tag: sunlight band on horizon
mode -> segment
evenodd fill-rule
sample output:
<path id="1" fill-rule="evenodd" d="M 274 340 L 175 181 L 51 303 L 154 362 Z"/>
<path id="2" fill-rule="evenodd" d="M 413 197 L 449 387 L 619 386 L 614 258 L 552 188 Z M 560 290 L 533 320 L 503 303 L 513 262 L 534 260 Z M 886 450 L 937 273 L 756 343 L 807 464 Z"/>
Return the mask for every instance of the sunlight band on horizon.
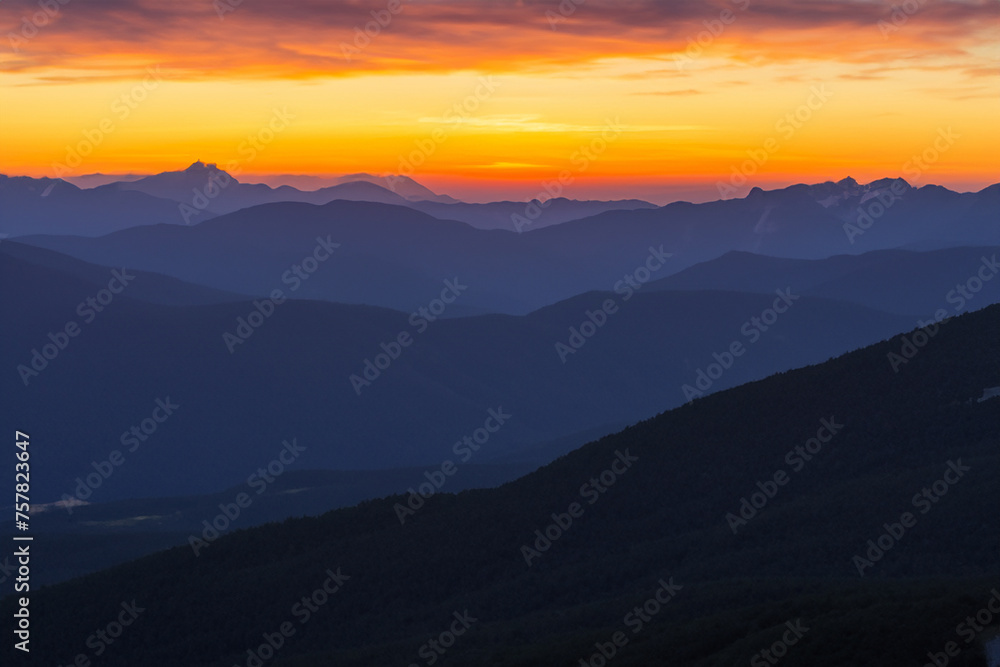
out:
<path id="1" fill-rule="evenodd" d="M 526 197 L 563 169 L 576 170 L 580 198 L 592 191 L 631 197 L 630 184 L 643 184 L 641 189 L 724 181 L 750 157 L 767 153 L 748 176 L 756 184 L 903 176 L 905 164 L 933 144 L 939 130 L 948 129 L 960 138 L 920 178 L 959 189 L 978 189 L 998 180 L 995 156 L 1000 149 L 997 38 L 1000 3 L 926 1 L 910 14 L 883 2 L 744 0 L 691 4 L 636 2 L 626 14 L 610 2 L 387 3 L 305 2 L 286 9 L 246 1 L 218 15 L 211 3 L 165 8 L 137 0 L 117 0 L 97 7 L 69 2 L 40 24 L 36 2 L 3 2 L 0 13 L 8 33 L 2 54 L 3 118 L 0 128 L 3 174 L 46 177 L 159 172 L 181 169 L 198 159 L 256 174 L 404 173 L 455 195 Z M 623 128 L 593 159 L 580 159 L 610 121 Z M 282 131 L 262 142 L 275 112 L 291 119 Z M 259 150 L 245 148 L 259 135 Z"/>

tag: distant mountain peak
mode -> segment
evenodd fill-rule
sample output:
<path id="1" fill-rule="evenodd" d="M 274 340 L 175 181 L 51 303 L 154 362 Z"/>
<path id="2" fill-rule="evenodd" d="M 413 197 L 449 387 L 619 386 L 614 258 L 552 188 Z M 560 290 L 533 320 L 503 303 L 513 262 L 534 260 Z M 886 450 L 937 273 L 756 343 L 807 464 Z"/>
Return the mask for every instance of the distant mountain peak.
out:
<path id="1" fill-rule="evenodd" d="M 837 185 L 844 187 L 858 187 L 858 182 L 853 178 L 849 176 L 837 182 Z"/>
<path id="2" fill-rule="evenodd" d="M 205 163 L 198 159 L 183 171 L 197 173 L 207 171 L 220 171 L 217 166 L 217 163 Z"/>
<path id="3" fill-rule="evenodd" d="M 886 178 L 879 179 L 868 183 L 866 187 L 873 190 L 878 189 L 888 188 L 898 184 L 903 186 L 903 190 L 909 190 L 912 186 L 904 179 L 899 177 L 895 178 L 886 177 Z"/>
<path id="4" fill-rule="evenodd" d="M 334 180 L 335 185 L 341 185 L 349 183 L 364 182 L 371 183 L 389 191 L 409 201 L 434 201 L 442 203 L 457 203 L 457 200 L 446 195 L 439 195 L 410 177 L 399 175 L 387 174 L 375 175 L 365 172 L 359 172 L 351 174 L 344 175 Z"/>

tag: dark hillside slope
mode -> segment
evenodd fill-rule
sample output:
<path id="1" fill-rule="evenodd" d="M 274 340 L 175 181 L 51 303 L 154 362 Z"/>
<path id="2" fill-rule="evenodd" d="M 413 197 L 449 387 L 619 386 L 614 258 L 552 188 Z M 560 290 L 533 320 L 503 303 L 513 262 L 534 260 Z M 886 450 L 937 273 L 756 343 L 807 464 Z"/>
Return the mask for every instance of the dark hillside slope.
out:
<path id="1" fill-rule="evenodd" d="M 401 526 L 394 505 L 407 499 L 390 498 L 323 515 L 243 531 L 212 543 L 198 558 L 186 546 L 35 593 L 31 601 L 39 661 L 67 661 L 82 650 L 98 619 L 112 620 L 124 599 L 146 608 L 138 622 L 102 656 L 102 665 L 255 665 L 249 654 L 287 621 L 292 632 L 269 664 L 286 666 L 428 664 L 422 653 L 463 612 L 477 619 L 436 664 L 457 665 L 579 665 L 620 633 L 629 643 L 615 650 L 614 665 L 744 665 L 781 638 L 787 621 L 808 628 L 782 659 L 782 666 L 921 665 L 953 640 L 962 652 L 949 665 L 984 665 L 979 644 L 989 633 L 965 635 L 957 626 L 985 607 L 1000 582 L 996 480 L 1000 472 L 1000 401 L 976 402 L 984 387 L 1000 385 L 1000 306 L 950 320 L 895 374 L 886 356 L 904 349 L 906 335 L 828 361 L 706 397 L 599 440 L 499 489 L 433 497 Z M 786 481 L 735 536 L 725 517 L 780 471 Z M 900 521 L 909 525 L 860 577 L 854 558 Z M 329 573 L 347 575 L 340 588 L 305 618 L 297 604 L 328 580 Z M 552 535 L 528 567 L 523 549 L 537 540 L 536 529 Z M 663 581 L 682 586 L 667 604 L 651 603 Z M 938 494 L 925 513 L 918 502 L 925 489 Z M 633 608 L 652 610 L 640 629 Z M 7 598 L 0 610 L 8 619 L 14 604 Z M 813 447 L 809 461 L 794 448 Z"/>
<path id="2" fill-rule="evenodd" d="M 563 363 L 555 348 L 612 294 L 585 294 L 525 316 L 480 316 L 425 323 L 425 332 L 403 313 L 370 307 L 306 301 L 284 302 L 230 353 L 222 333 L 232 333 L 257 309 L 247 302 L 173 308 L 139 301 L 141 275 L 97 314 L 78 306 L 98 290 L 65 274 L 0 254 L 0 307 L 18 317 L 0 324 L 0 366 L 7 369 L 0 382 L 7 412 L 47 446 L 37 452 L 37 464 L 47 472 L 32 483 L 36 502 L 54 502 L 70 492 L 115 450 L 126 450 L 126 462 L 89 498 L 90 502 L 214 493 L 238 484 L 280 452 L 283 439 L 296 438 L 308 450 L 295 464 L 300 469 L 348 470 L 437 465 L 453 455 L 454 442 L 484 425 L 488 410 L 501 407 L 513 418 L 488 440 L 474 464 L 589 429 L 611 432 L 608 424 L 633 423 L 686 400 L 682 389 L 738 338 L 749 348 L 708 390 L 720 389 L 821 360 L 905 330 L 913 321 L 845 303 L 802 297 L 752 345 L 741 325 L 771 306 L 777 297 L 754 294 L 641 292 L 620 304 L 602 327 Z M 351 375 L 359 376 L 404 331 L 413 342 L 369 384 L 352 388 Z M 159 399 L 180 407 L 139 445 L 126 432 L 152 414 Z M 70 321 L 80 330 L 71 340 L 61 333 Z M 40 359 L 32 350 L 47 350 L 51 360 Z M 65 345 L 56 355 L 54 339 Z"/>

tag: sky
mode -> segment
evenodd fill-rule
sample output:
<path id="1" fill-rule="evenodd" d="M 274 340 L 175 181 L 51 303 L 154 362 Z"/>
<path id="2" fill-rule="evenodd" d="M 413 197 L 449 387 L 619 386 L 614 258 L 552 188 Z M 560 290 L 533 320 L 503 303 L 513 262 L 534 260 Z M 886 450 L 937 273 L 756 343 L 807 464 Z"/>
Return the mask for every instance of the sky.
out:
<path id="1" fill-rule="evenodd" d="M 406 174 L 437 191 L 474 201 L 530 198 L 549 190 L 574 199 L 642 197 L 658 203 L 737 196 L 751 188 L 854 178 L 862 182 L 900 175 L 913 184 L 937 183 L 968 192 L 998 181 L 1000 94 L 1000 2 L 981 0 L 907 0 L 898 5 L 876 0 L 561 0 L 417 0 L 329 1 L 201 0 L 170 2 L 143 0 L 3 0 L 0 4 L 0 173 L 41 177 L 151 173 L 182 169 L 196 160 L 216 163 L 246 181 L 283 182 L 284 175 L 321 176 L 359 172 Z"/>

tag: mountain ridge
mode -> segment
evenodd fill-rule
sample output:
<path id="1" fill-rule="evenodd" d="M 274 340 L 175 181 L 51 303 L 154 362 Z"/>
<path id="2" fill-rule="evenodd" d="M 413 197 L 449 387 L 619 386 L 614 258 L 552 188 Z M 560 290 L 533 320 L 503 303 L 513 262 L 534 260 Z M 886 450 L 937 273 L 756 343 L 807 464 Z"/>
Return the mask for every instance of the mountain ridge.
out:
<path id="1" fill-rule="evenodd" d="M 33 594 L 44 613 L 40 632 L 59 626 L 64 641 L 39 648 L 47 660 L 69 651 L 124 598 L 140 600 L 148 616 L 106 657 L 111 665 L 126 665 L 141 655 L 144 664 L 228 665 L 245 662 L 265 633 L 279 626 L 296 600 L 322 583 L 326 570 L 345 575 L 344 586 L 283 647 L 278 663 L 304 667 L 321 664 L 367 665 L 406 661 L 452 612 L 466 610 L 477 619 L 475 641 L 457 642 L 448 659 L 466 664 L 493 662 L 539 667 L 585 660 L 666 582 L 677 593 L 616 650 L 615 663 L 634 667 L 664 660 L 680 666 L 741 663 L 777 639 L 788 619 L 801 619 L 809 634 L 782 661 L 790 666 L 837 667 L 847 664 L 912 665 L 955 638 L 955 623 L 984 607 L 996 585 L 996 517 L 980 513 L 1000 466 L 997 450 L 1000 412 L 973 399 L 982 387 L 998 381 L 1000 305 L 951 320 L 900 374 L 891 372 L 883 360 L 907 341 L 912 332 L 833 359 L 718 393 L 666 412 L 591 443 L 514 482 L 493 490 L 434 495 L 401 527 L 394 510 L 407 496 L 385 498 L 317 517 L 291 520 L 219 537 L 197 557 L 184 546 Z M 940 477 L 952 464 L 966 470 L 939 504 L 918 518 L 860 578 L 853 558 L 909 505 L 910 496 Z M 825 423 L 832 427 L 832 439 L 807 462 L 734 536 L 725 518 L 761 480 L 784 468 L 785 452 L 806 441 Z M 578 484 L 600 476 L 619 456 L 632 457 L 634 469 L 614 468 L 623 483 L 608 482 L 590 505 Z M 969 644 L 951 664 L 980 667 L 986 663 L 980 650 Z M 269 584 L 275 572 L 283 575 L 281 591 Z M 539 554 L 526 564 L 525 545 Z M 198 618 L 183 612 L 198 601 Z M 184 636 L 183 649 L 169 639 Z"/>

